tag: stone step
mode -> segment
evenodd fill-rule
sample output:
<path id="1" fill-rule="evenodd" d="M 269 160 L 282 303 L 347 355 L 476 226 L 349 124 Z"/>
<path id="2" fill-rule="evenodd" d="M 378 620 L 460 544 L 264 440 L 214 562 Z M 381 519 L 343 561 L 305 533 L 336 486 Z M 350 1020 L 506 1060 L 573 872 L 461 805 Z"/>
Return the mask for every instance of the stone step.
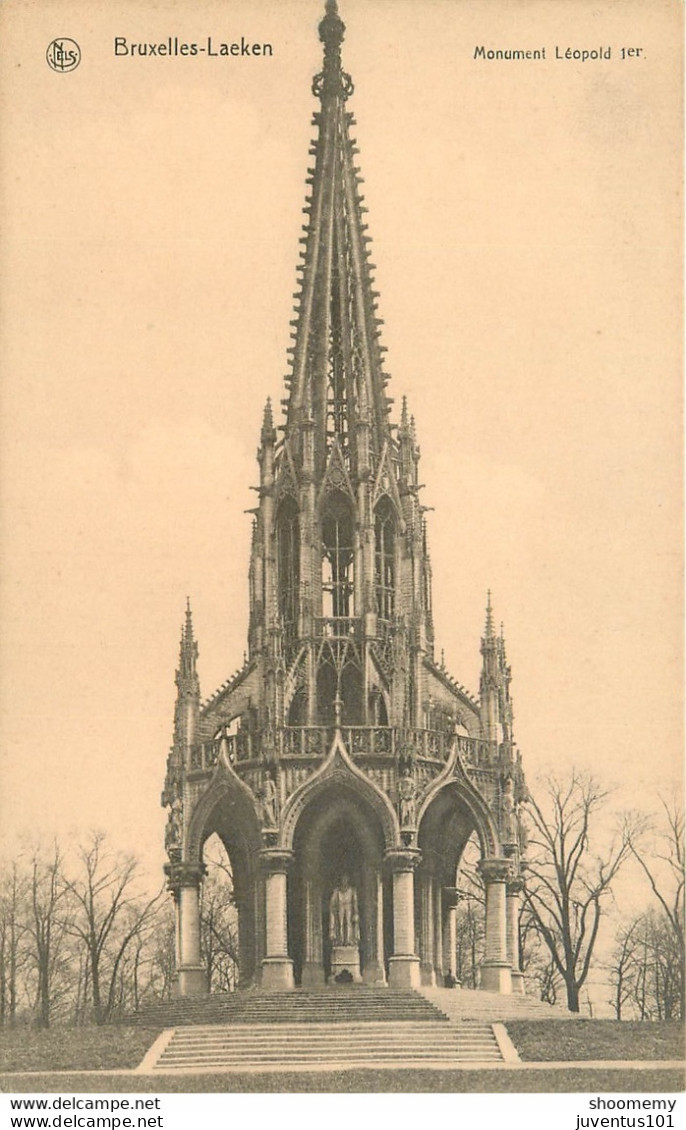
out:
<path id="1" fill-rule="evenodd" d="M 560 1006 L 553 1006 L 536 999 L 519 995 L 503 995 L 479 990 L 434 988 L 422 987 L 421 992 L 425 999 L 439 1009 L 452 1020 L 471 1019 L 489 1021 L 501 1021 L 513 1019 L 555 1019 L 562 1018 L 573 1019 L 575 1015 Z"/>
<path id="2" fill-rule="evenodd" d="M 311 991 L 301 990 L 270 994 L 255 992 L 216 995 L 165 1002 L 142 1010 L 128 1021 L 140 1024 L 170 1027 L 193 1024 L 237 1023 L 242 1025 L 257 1022 L 284 1023 L 328 1020 L 332 1022 L 388 1020 L 399 1021 L 410 1019 L 425 1022 L 445 1017 L 441 1010 L 414 991 L 363 988 L 356 987 L 351 990 L 332 989 Z"/>
<path id="3" fill-rule="evenodd" d="M 184 1070 L 239 1067 L 252 1069 L 272 1065 L 304 1066 L 335 1062 L 338 1067 L 402 1063 L 444 1063 L 501 1061 L 502 1055 L 490 1025 L 473 1024 L 456 1026 L 442 1020 L 432 1024 L 380 1023 L 361 1026 L 316 1024 L 283 1026 L 257 1025 L 239 1030 L 232 1026 L 213 1026 L 177 1029 L 154 1066 L 154 1070 Z"/>

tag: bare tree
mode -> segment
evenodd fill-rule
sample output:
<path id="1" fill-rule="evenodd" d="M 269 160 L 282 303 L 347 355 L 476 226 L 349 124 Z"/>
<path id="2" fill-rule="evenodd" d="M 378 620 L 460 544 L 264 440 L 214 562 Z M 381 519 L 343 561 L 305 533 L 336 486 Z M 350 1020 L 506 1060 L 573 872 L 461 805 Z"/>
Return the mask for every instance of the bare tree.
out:
<path id="1" fill-rule="evenodd" d="M 663 997 L 661 1010 L 667 1019 L 686 1016 L 684 974 L 686 959 L 684 936 L 684 892 L 686 877 L 686 865 L 683 810 L 675 803 L 671 804 L 660 798 L 663 812 L 661 826 L 649 823 L 643 827 L 641 836 L 636 834 L 636 825 L 627 832 L 631 852 L 647 879 L 653 894 L 660 908 L 660 927 L 653 926 L 654 939 L 661 941 L 655 955 Z M 649 843 L 648 836 L 652 831 Z"/>
<path id="2" fill-rule="evenodd" d="M 7 872 L 2 879 L 0 887 L 0 1025 L 14 1025 L 16 1017 L 19 995 L 18 977 L 25 956 L 22 952 L 21 944 L 26 928 L 25 918 L 27 885 L 25 876 L 21 875 L 17 862 L 13 861 Z"/>
<path id="3" fill-rule="evenodd" d="M 457 880 L 457 889 L 458 897 L 456 919 L 456 969 L 458 982 L 466 988 L 474 988 L 478 985 L 485 944 L 485 892 L 482 878 L 478 870 L 480 851 L 476 837 L 471 837 L 465 846 L 459 865 Z"/>
<path id="4" fill-rule="evenodd" d="M 526 869 L 525 902 L 565 986 L 568 1008 L 575 1013 L 580 1010 L 580 991 L 587 978 L 598 934 L 603 900 L 610 892 L 612 883 L 629 852 L 628 827 L 601 855 L 593 851 L 591 841 L 592 827 L 608 796 L 593 779 L 573 771 L 569 781 L 563 782 L 552 777 L 548 779 L 542 804 L 531 798 L 528 807 L 532 825 Z"/>
<path id="5" fill-rule="evenodd" d="M 67 965 L 65 958 L 68 924 L 65 914 L 65 888 L 62 856 L 56 841 L 47 857 L 39 849 L 35 849 L 31 858 L 27 897 L 28 905 L 26 918 L 27 952 L 27 964 L 33 976 L 34 990 L 34 1006 L 37 1023 L 42 1027 L 49 1027 L 58 1000 L 66 993 Z"/>
<path id="6" fill-rule="evenodd" d="M 201 910 L 201 944 L 207 967 L 210 990 L 225 992 L 236 989 L 239 960 L 238 947 L 238 920 L 233 888 L 233 878 L 230 862 L 222 845 L 216 839 L 208 843 L 205 853 L 205 859 L 208 865 L 208 873 L 203 883 Z"/>
<path id="7" fill-rule="evenodd" d="M 546 945 L 543 940 L 536 920 L 525 901 L 521 914 L 519 926 L 520 938 L 520 964 L 527 986 L 531 987 L 542 1001 L 552 1005 L 557 1004 L 564 989 L 564 983 Z"/>
<path id="8" fill-rule="evenodd" d="M 89 985 L 95 1023 L 102 1024 L 110 1019 L 122 994 L 120 975 L 127 952 L 133 941 L 139 937 L 151 921 L 160 893 L 147 900 L 140 900 L 135 889 L 138 865 L 132 856 L 112 855 L 106 848 L 104 835 L 96 833 L 89 844 L 80 850 L 81 876 L 64 883 L 72 898 L 75 907 L 70 930 L 82 941 L 87 958 Z"/>
<path id="9" fill-rule="evenodd" d="M 139 999 L 165 1000 L 171 998 L 175 982 L 176 968 L 176 932 L 175 911 L 168 901 L 164 901 L 161 906 L 148 946 L 147 971 L 144 988 L 139 990 Z"/>
<path id="10" fill-rule="evenodd" d="M 634 919 L 619 929 L 611 955 L 605 966 L 609 974 L 613 995 L 611 1001 L 617 1021 L 623 1019 L 628 1007 L 632 1012 L 635 1001 L 637 957 L 640 945 L 640 933 L 641 917 Z"/>

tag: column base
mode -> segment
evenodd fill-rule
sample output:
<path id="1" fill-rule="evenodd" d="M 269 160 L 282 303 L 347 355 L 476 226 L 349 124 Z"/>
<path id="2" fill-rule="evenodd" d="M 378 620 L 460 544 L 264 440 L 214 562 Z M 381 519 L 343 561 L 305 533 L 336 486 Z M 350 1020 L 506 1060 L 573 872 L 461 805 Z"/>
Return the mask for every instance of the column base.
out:
<path id="1" fill-rule="evenodd" d="M 302 967 L 301 984 L 303 988 L 310 987 L 317 987 L 325 984 L 325 977 L 324 970 L 321 964 L 314 962 L 305 962 Z"/>
<path id="2" fill-rule="evenodd" d="M 360 958 L 358 946 L 333 945 L 331 956 L 331 970 L 329 981 L 335 983 L 340 983 L 348 981 L 359 983 L 362 979 L 360 971 Z"/>
<path id="3" fill-rule="evenodd" d="M 208 994 L 207 972 L 203 965 L 195 966 L 183 966 L 179 968 L 177 976 L 177 990 L 175 995 L 180 997 L 204 995 Z"/>
<path id="4" fill-rule="evenodd" d="M 435 987 L 436 983 L 436 980 L 433 966 L 428 964 L 420 963 L 420 982 L 422 986 L 431 987 Z"/>
<path id="5" fill-rule="evenodd" d="M 489 991 L 508 995 L 512 993 L 512 984 L 511 969 L 509 965 L 505 964 L 494 964 L 482 964 L 480 987 L 481 991 Z"/>
<path id="6" fill-rule="evenodd" d="M 525 990 L 524 977 L 522 972 L 511 972 L 512 992 L 514 994 L 521 995 L 525 995 Z"/>
<path id="7" fill-rule="evenodd" d="M 366 965 L 362 973 L 362 979 L 365 984 L 380 986 L 385 986 L 387 983 L 383 965 L 379 962 L 375 960 Z"/>
<path id="8" fill-rule="evenodd" d="M 419 958 L 413 955 L 400 955 L 389 958 L 389 986 L 393 988 L 418 988 L 421 984 L 420 964 Z"/>
<path id="9" fill-rule="evenodd" d="M 286 990 L 294 988 L 294 982 L 293 963 L 291 959 L 286 957 L 269 957 L 262 960 L 262 969 L 261 988 L 267 991 L 273 991 Z"/>

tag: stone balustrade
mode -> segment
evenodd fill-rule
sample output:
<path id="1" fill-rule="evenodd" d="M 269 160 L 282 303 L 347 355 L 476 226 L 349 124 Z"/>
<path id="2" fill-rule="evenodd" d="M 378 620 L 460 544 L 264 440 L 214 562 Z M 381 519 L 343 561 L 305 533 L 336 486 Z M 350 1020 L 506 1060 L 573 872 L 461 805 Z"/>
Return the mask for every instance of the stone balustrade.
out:
<path id="1" fill-rule="evenodd" d="M 341 726 L 341 738 L 352 759 L 413 757 L 426 761 L 445 762 L 456 742 L 458 755 L 467 768 L 490 768 L 497 764 L 499 753 L 496 743 L 463 735 L 453 735 L 444 731 L 418 728 L 406 729 L 378 726 Z M 312 726 L 288 726 L 266 731 L 243 731 L 194 745 L 191 750 L 189 770 L 207 772 L 213 770 L 222 756 L 232 765 L 261 760 L 322 760 L 329 751 L 335 732 L 334 727 Z"/>

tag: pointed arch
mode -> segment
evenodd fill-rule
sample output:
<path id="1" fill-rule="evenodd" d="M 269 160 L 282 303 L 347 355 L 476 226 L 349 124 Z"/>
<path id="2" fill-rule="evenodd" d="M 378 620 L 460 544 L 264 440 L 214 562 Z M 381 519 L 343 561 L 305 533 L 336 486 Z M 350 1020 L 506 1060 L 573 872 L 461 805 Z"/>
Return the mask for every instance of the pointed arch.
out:
<path id="1" fill-rule="evenodd" d="M 386 795 L 364 774 L 351 762 L 339 734 L 337 734 L 327 759 L 317 772 L 307 779 L 289 798 L 282 812 L 280 846 L 288 850 L 292 849 L 296 828 L 303 813 L 315 800 L 330 791 L 334 792 L 338 790 L 355 798 L 373 811 L 380 822 L 385 849 L 389 850 L 400 843 L 398 820 L 395 811 Z"/>
<path id="2" fill-rule="evenodd" d="M 261 845 L 260 827 L 253 793 L 243 781 L 232 771 L 220 766 L 212 780 L 194 807 L 189 824 L 187 839 L 187 860 L 191 863 L 200 862 L 205 841 L 215 830 L 230 853 L 232 845 L 250 856 L 255 856 Z"/>
<path id="3" fill-rule="evenodd" d="M 377 611 L 381 620 L 391 621 L 395 613 L 397 566 L 397 520 L 394 506 L 387 495 L 383 495 L 375 506 L 374 515 L 375 562 L 374 569 L 374 579 Z"/>
<path id="4" fill-rule="evenodd" d="M 294 637 L 297 633 L 299 609 L 300 569 L 300 515 L 296 501 L 289 494 L 282 498 L 277 509 L 275 522 L 276 538 L 278 610 L 287 635 Z"/>
<path id="5" fill-rule="evenodd" d="M 461 811 L 471 826 L 470 832 L 475 831 L 478 837 L 483 859 L 500 855 L 498 831 L 492 814 L 486 801 L 467 779 L 461 780 L 452 776 L 448 778 L 442 775 L 434 783 L 422 799 L 417 816 L 418 840 L 421 847 L 421 838 L 432 818 L 436 816 L 442 807 L 444 814 L 443 825 L 446 815 Z"/>
<path id="6" fill-rule="evenodd" d="M 340 491 L 336 490 L 327 495 L 321 512 L 322 578 L 322 613 L 325 618 L 342 619 L 354 615 L 355 557 L 355 525 L 353 507 L 350 500 Z"/>

